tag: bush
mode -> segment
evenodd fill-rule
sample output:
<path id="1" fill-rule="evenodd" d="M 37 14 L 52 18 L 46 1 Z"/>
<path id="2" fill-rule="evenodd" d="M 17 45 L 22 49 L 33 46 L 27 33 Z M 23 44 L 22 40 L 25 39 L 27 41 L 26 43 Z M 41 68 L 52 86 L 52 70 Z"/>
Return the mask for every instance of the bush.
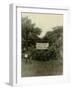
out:
<path id="1" fill-rule="evenodd" d="M 49 58 L 49 51 L 47 50 L 36 50 L 34 54 L 33 53 L 32 58 L 35 60 L 44 61 L 49 60 L 48 56 Z"/>
<path id="2" fill-rule="evenodd" d="M 60 56 L 59 49 L 56 48 L 56 46 L 51 46 L 47 49 L 49 50 L 37 50 L 33 53 L 32 58 L 34 60 L 44 61 L 53 60 L 57 60 Z"/>

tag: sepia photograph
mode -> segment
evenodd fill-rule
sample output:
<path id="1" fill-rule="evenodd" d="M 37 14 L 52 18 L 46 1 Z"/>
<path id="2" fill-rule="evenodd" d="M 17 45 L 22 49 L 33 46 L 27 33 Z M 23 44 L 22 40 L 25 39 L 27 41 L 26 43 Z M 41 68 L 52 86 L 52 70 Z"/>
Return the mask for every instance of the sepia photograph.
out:
<path id="1" fill-rule="evenodd" d="M 50 76 L 63 75 L 63 14 L 47 13 L 43 13 L 21 12 L 21 77 L 25 77 L 40 76 Z"/>

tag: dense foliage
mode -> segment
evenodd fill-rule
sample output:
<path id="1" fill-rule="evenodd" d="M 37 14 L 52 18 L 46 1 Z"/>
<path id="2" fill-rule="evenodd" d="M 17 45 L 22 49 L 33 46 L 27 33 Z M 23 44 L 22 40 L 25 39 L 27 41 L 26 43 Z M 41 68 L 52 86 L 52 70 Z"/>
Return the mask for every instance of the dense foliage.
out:
<path id="1" fill-rule="evenodd" d="M 41 31 L 41 29 L 37 27 L 36 28 L 34 23 L 33 25 L 30 19 L 27 18 L 29 17 L 24 17 L 26 18 L 22 18 L 22 53 L 24 53 L 24 48 L 26 48 L 26 50 L 31 50 L 29 51 L 33 54 L 31 54 L 33 60 L 55 60 L 62 59 L 63 49 L 63 27 L 61 26 L 54 27 L 52 31 L 48 31 L 44 37 L 43 38 L 39 38 L 38 35 L 40 35 Z M 39 42 L 43 41 L 47 41 L 45 42 L 49 43 L 49 47 L 45 50 L 37 50 L 35 46 L 38 40 L 38 42 L 41 41 Z"/>
<path id="2" fill-rule="evenodd" d="M 32 23 L 30 19 L 27 18 L 29 17 L 22 17 L 21 22 L 22 22 L 21 26 L 22 24 L 21 28 L 22 26 L 22 52 L 24 52 L 24 48 L 26 48 L 28 51 L 28 47 L 33 48 L 31 47 L 35 46 L 37 40 L 39 40 L 38 35 L 40 35 L 41 31 L 41 29 L 37 27 L 36 27 L 34 23 Z"/>

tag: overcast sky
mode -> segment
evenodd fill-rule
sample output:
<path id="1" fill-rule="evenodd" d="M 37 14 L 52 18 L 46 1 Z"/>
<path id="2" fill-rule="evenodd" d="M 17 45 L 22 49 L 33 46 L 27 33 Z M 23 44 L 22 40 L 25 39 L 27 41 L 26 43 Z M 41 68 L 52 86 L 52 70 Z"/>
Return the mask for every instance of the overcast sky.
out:
<path id="1" fill-rule="evenodd" d="M 41 33 L 40 37 L 43 37 L 47 31 L 51 31 L 53 27 L 58 26 L 63 26 L 63 15 L 57 14 L 47 14 L 33 13 L 22 13 L 22 17 L 24 17 L 28 16 L 28 18 L 32 20 L 32 23 L 35 23 L 37 27 L 41 28 L 42 29 L 42 33 Z"/>

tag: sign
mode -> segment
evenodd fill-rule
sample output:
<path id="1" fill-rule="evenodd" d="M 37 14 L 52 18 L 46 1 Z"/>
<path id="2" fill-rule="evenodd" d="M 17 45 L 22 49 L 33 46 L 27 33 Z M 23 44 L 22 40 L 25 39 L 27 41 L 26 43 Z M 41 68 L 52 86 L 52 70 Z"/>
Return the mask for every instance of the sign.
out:
<path id="1" fill-rule="evenodd" d="M 49 43 L 36 43 L 36 49 L 48 49 L 49 45 Z"/>

